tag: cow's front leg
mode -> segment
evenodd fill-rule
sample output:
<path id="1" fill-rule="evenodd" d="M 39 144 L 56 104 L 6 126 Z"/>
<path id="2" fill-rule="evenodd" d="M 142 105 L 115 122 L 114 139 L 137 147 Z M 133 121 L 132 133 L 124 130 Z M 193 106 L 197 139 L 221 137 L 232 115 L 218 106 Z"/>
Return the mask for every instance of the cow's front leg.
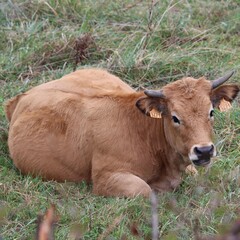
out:
<path id="1" fill-rule="evenodd" d="M 117 172 L 109 173 L 110 172 L 103 174 L 100 176 L 93 176 L 93 193 L 98 195 L 109 196 L 115 196 L 134 197 L 140 195 L 145 197 L 149 197 L 151 193 L 151 189 L 149 185 L 142 179 L 135 175 L 130 173 L 121 172 Z"/>
<path id="2" fill-rule="evenodd" d="M 157 181 L 153 182 L 150 184 L 151 188 L 159 192 L 167 192 L 172 191 L 177 188 L 180 184 L 182 180 L 180 176 L 178 178 L 166 177 L 164 179 L 160 179 Z"/>
<path id="3" fill-rule="evenodd" d="M 197 176 L 198 174 L 198 170 L 191 164 L 187 166 L 185 170 L 185 171 L 188 175 L 192 175 Z"/>

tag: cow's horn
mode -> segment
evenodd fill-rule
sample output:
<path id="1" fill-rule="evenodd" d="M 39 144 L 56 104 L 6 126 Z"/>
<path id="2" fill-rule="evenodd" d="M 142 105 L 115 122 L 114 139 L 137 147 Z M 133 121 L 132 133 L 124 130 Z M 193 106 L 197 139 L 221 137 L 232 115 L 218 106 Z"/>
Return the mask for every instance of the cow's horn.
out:
<path id="1" fill-rule="evenodd" d="M 150 97 L 164 98 L 165 97 L 162 90 L 146 90 L 144 91 L 145 95 L 146 95 Z"/>
<path id="2" fill-rule="evenodd" d="M 212 81 L 212 89 L 215 89 L 216 88 L 228 80 L 234 73 L 234 71 L 231 71 L 231 72 L 222 77 L 219 78 Z"/>

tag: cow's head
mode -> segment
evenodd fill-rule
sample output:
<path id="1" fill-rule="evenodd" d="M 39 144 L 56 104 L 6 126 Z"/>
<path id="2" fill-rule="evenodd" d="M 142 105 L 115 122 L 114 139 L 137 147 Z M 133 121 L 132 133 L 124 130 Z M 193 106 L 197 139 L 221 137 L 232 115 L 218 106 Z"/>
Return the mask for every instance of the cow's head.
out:
<path id="1" fill-rule="evenodd" d="M 221 85 L 233 75 L 233 71 L 225 76 L 213 81 L 208 81 L 203 77 L 199 79 L 190 78 L 186 78 L 174 82 L 167 85 L 160 90 L 148 90 L 144 91 L 146 97 L 139 98 L 136 104 L 136 106 L 145 114 L 150 117 L 159 118 L 163 118 L 165 137 L 169 144 L 185 159 L 192 161 L 195 165 L 202 166 L 207 165 L 212 157 L 216 155 L 216 149 L 212 141 L 212 130 L 214 118 L 214 108 L 222 109 L 230 104 L 237 95 L 240 89 L 239 86 L 233 84 L 229 85 Z"/>

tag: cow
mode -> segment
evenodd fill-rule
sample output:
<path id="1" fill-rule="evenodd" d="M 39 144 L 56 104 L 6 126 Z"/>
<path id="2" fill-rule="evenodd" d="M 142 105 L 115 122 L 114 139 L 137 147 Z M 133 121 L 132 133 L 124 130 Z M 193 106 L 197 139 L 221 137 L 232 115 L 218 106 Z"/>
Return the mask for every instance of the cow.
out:
<path id="1" fill-rule="evenodd" d="M 7 118 L 10 122 L 8 144 L 11 157 L 15 165 L 22 173 L 40 177 L 44 180 L 55 180 L 61 182 L 67 181 L 78 182 L 84 181 L 93 184 L 93 194 L 105 196 L 134 197 L 138 195 L 149 197 L 153 188 L 157 191 L 169 191 L 176 188 L 181 182 L 182 173 L 190 163 L 196 166 L 207 166 L 216 154 L 216 148 L 212 141 L 213 133 L 214 108 L 221 108 L 221 103 L 230 104 L 236 97 L 240 88 L 235 84 L 223 84 L 232 76 L 233 72 L 211 82 L 204 77 L 197 79 L 188 77 L 172 82 L 157 90 L 136 91 L 117 77 L 102 69 L 82 69 L 69 74 L 57 80 L 44 83 L 10 99 L 6 104 L 5 110 Z"/>

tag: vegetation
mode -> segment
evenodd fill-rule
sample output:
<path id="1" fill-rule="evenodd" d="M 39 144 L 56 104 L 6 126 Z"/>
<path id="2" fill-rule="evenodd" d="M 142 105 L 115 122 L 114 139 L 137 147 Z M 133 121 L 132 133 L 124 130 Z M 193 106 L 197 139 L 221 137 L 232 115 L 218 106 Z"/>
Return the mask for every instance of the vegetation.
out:
<path id="1" fill-rule="evenodd" d="M 240 2 L 235 0 L 199 0 L 161 1 L 123 0 L 108 1 L 82 0 L 4 0 L 0 5 L 0 104 L 0 216 L 1 236 L 5 239 L 31 239 L 35 236 L 37 214 L 45 212 L 52 202 L 56 207 L 59 217 L 55 233 L 57 239 L 151 239 L 151 207 L 148 200 L 140 198 L 131 199 L 98 197 L 91 194 L 91 187 L 85 184 L 59 183 L 53 181 L 45 182 L 40 179 L 22 175 L 14 166 L 9 156 L 7 145 L 8 122 L 5 118 L 3 105 L 5 100 L 38 84 L 58 78 L 74 70 L 89 67 L 98 67 L 105 68 L 119 76 L 133 87 L 147 87 L 156 88 L 187 75 L 195 77 L 206 76 L 211 80 L 233 69 L 237 70 L 231 81 L 240 83 L 240 47 L 239 43 L 240 29 Z M 159 194 L 158 201 L 159 230 L 161 239 L 195 239 L 199 236 L 219 234 L 240 217 L 240 109 L 238 100 L 235 104 L 234 109 L 227 113 L 216 112 L 216 140 L 218 147 L 218 156 L 210 168 L 200 170 L 198 177 L 184 175 L 181 187 L 172 193 Z"/>

